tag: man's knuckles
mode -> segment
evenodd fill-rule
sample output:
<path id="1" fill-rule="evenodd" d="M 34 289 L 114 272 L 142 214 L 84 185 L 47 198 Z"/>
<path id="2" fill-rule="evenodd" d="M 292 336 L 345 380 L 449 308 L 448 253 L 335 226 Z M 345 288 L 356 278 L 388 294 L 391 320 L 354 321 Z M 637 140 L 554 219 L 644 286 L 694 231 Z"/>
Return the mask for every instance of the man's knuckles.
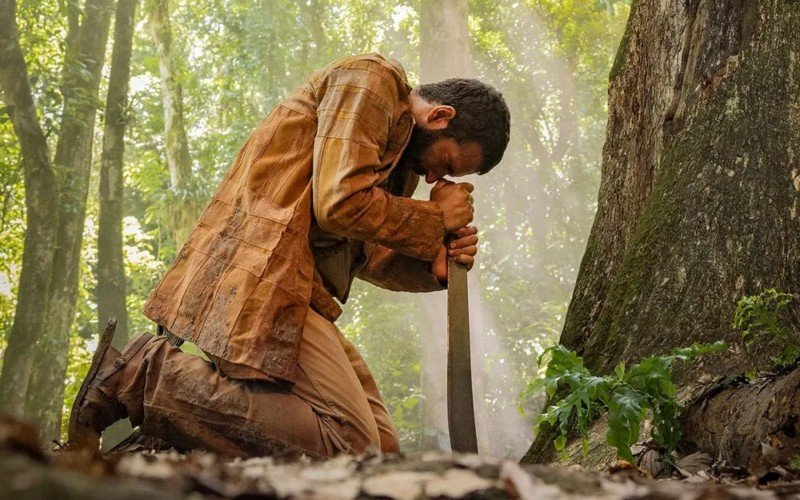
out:
<path id="1" fill-rule="evenodd" d="M 477 254 L 477 246 L 469 246 L 461 248 L 453 249 L 448 250 L 448 254 L 452 257 L 453 256 L 457 256 L 466 255 L 473 256 Z"/>
<path id="2" fill-rule="evenodd" d="M 451 242 L 450 248 L 460 248 L 477 244 L 479 240 L 478 239 L 477 235 L 471 235 L 467 236 L 461 237 Z"/>

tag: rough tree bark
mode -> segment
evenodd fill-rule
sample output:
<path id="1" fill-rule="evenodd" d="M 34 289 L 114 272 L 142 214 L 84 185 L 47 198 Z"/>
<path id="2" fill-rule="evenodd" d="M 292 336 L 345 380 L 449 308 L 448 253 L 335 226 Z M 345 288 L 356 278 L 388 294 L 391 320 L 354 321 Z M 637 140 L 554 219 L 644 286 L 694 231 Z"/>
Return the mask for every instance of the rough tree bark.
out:
<path id="1" fill-rule="evenodd" d="M 183 94 L 180 76 L 178 57 L 173 48 L 172 39 L 172 30 L 170 20 L 169 0 L 147 0 L 146 4 L 148 29 L 153 40 L 158 54 L 165 133 L 165 144 L 171 188 L 176 191 L 186 188 L 191 176 L 191 160 L 186 132 L 183 109 Z M 176 248 L 180 248 L 192 227 L 196 215 L 194 210 L 179 202 L 176 207 L 171 207 Z"/>
<path id="2" fill-rule="evenodd" d="M 16 20 L 16 1 L 2 0 L 0 4 L 0 86 L 15 133 L 19 139 L 23 162 L 25 186 L 26 226 L 23 260 L 13 326 L 7 338 L 7 347 L 3 356 L 3 366 L 0 378 L 0 399 L 2 411 L 22 416 L 35 350 L 35 341 L 43 335 L 45 324 L 44 308 L 48 294 L 56 225 L 52 221 L 57 193 L 55 177 L 45 138 L 39 123 L 29 83 L 27 69 L 19 43 L 19 35 Z"/>
<path id="3" fill-rule="evenodd" d="M 609 116 L 597 213 L 560 341 L 583 356 L 589 369 L 607 373 L 620 361 L 629 362 L 679 346 L 724 339 L 736 345 L 741 337 L 729 327 L 737 299 L 772 287 L 797 295 L 800 290 L 800 68 L 800 3 L 774 0 L 692 0 L 680 2 L 634 1 L 628 25 L 610 75 Z M 751 357 L 744 349 L 709 358 L 682 371 L 678 380 L 685 384 L 706 374 L 714 376 L 738 375 L 750 368 L 766 368 L 773 352 L 767 346 Z M 736 408 L 750 397 L 747 386 L 726 390 L 687 412 L 688 421 L 693 421 L 692 411 L 712 407 L 718 410 L 702 418 L 719 421 L 722 430 L 743 423 Z M 698 438 L 702 426 L 687 429 L 683 446 L 702 449 L 733 464 L 748 465 L 758 457 L 726 452 L 720 444 L 727 438 L 722 433 L 713 440 Z M 525 461 L 543 461 L 553 458 L 544 432 L 534 443 Z M 797 393 L 782 403 L 791 424 L 786 432 L 797 432 L 800 402 Z M 764 442 L 784 421 L 752 427 L 754 443 Z M 795 309 L 787 326 L 800 331 L 800 316 Z M 761 396 L 766 401 L 780 389 L 772 387 Z M 729 391 L 744 391 L 733 398 Z M 725 396 L 728 405 L 715 398 Z"/>
<path id="4" fill-rule="evenodd" d="M 74 52 L 66 55 L 72 59 L 65 64 L 64 85 L 64 104 L 54 162 L 59 188 L 57 221 L 51 215 L 51 224 L 57 224 L 56 250 L 53 259 L 49 299 L 47 303 L 45 333 L 38 340 L 33 365 L 37 368 L 32 374 L 26 397 L 27 414 L 41 425 L 44 433 L 49 436 L 59 436 L 70 334 L 75 312 L 80 269 L 80 257 L 92 160 L 92 145 L 100 82 L 114 0 L 87 0 Z"/>
<path id="5" fill-rule="evenodd" d="M 114 41 L 105 116 L 100 178 L 100 206 L 98 236 L 97 290 L 98 324 L 103 329 L 108 317 L 115 317 L 117 321 L 114 343 L 117 348 L 122 348 L 127 341 L 128 334 L 125 279 L 122 230 L 124 186 L 123 168 L 124 140 L 128 117 L 127 111 L 133 29 L 137 0 L 118 0 L 115 16 Z"/>

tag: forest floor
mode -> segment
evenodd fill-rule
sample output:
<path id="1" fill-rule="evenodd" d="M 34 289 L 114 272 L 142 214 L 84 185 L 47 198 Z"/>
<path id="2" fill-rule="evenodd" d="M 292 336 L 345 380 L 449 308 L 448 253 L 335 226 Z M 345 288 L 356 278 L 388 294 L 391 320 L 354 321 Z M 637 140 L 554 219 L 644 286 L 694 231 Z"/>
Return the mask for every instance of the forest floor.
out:
<path id="1" fill-rule="evenodd" d="M 703 468 L 703 460 L 688 461 L 669 479 L 652 479 L 646 470 L 620 462 L 607 471 L 595 472 L 579 468 L 526 465 L 474 455 L 427 453 L 408 456 L 344 456 L 324 462 L 315 462 L 302 457 L 236 459 L 228 460 L 209 453 L 146 452 L 141 451 L 102 456 L 96 453 L 44 451 L 31 428 L 8 419 L 0 419 L 0 498 L 73 498 L 90 499 L 193 498 L 313 498 L 324 499 L 513 498 L 536 499 L 589 498 L 727 499 L 742 498 L 800 498 L 800 472 L 777 468 L 760 480 L 737 471 Z"/>

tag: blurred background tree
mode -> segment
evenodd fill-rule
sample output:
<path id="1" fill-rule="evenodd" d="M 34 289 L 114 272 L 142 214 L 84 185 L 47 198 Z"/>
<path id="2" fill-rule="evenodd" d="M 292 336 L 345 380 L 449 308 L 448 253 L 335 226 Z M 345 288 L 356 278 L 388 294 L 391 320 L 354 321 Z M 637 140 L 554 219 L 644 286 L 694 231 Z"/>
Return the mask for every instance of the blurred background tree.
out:
<path id="1" fill-rule="evenodd" d="M 125 120 L 125 146 L 122 167 L 121 240 L 129 332 L 154 329 L 140 312 L 143 302 L 175 254 L 183 237 L 252 128 L 313 71 L 342 56 L 373 51 L 402 62 L 413 85 L 425 77 L 425 58 L 433 58 L 421 42 L 446 30 L 431 11 L 438 2 L 427 0 L 168 0 L 143 0 L 135 17 L 130 65 L 130 89 L 123 114 L 114 117 L 105 107 L 110 85 L 115 2 L 96 0 L 18 0 L 14 17 L 36 116 L 54 172 L 63 171 L 58 143 L 71 121 L 65 102 L 92 81 L 96 70 L 100 91 L 82 90 L 77 93 L 89 114 L 97 113 L 97 127 L 85 119 L 77 121 L 93 147 L 71 162 L 78 184 L 66 189 L 60 181 L 49 186 L 78 205 L 68 213 L 83 224 L 80 234 L 59 222 L 68 203 L 52 203 L 42 212 L 53 230 L 60 228 L 80 254 L 60 255 L 44 285 L 59 282 L 58 308 L 35 294 L 24 299 L 20 294 L 25 238 L 35 239 L 31 207 L 30 190 L 47 179 L 26 177 L 20 140 L 11 117 L 20 108 L 4 86 L 0 114 L 0 344 L 4 372 L 47 375 L 22 386 L 4 374 L 0 395 L 16 393 L 16 403 L 4 397 L 2 407 L 38 420 L 52 439 L 87 367 L 98 329 L 97 291 L 108 285 L 98 255 L 98 233 L 103 203 L 102 152 L 106 120 Z M 595 209 L 605 125 L 607 76 L 629 11 L 629 0 L 448 0 L 462 15 L 472 75 L 494 85 L 505 95 L 512 113 L 512 141 L 503 163 L 489 175 L 469 180 L 477 184 L 476 221 L 482 238 L 479 266 L 472 278 L 473 333 L 476 337 L 476 387 L 480 389 L 479 438 L 483 451 L 498 456 L 520 457 L 531 440 L 530 418 L 542 401 L 519 401 L 519 393 L 537 373 L 535 355 L 557 339 Z M 445 404 L 440 395 L 422 390 L 424 378 L 444 380 L 444 359 L 431 347 L 443 334 L 444 309 L 437 313 L 436 296 L 389 293 L 360 282 L 355 286 L 338 326 L 358 345 L 376 377 L 397 424 L 406 451 L 446 446 L 446 430 L 426 415 Z M 110 35 L 82 42 L 97 54 L 88 62 L 75 55 L 80 27 L 99 12 L 109 19 Z M 8 368 L 15 348 L 32 356 L 22 370 Z M 3 40 L 14 38 L 7 18 L 0 27 Z M 179 125 L 164 105 L 181 105 Z M 14 1 L 1 0 L 4 12 L 14 12 Z M 30 324 L 31 314 L 40 314 L 42 325 Z M 528 410 L 526 419 L 517 414 L 518 405 Z"/>

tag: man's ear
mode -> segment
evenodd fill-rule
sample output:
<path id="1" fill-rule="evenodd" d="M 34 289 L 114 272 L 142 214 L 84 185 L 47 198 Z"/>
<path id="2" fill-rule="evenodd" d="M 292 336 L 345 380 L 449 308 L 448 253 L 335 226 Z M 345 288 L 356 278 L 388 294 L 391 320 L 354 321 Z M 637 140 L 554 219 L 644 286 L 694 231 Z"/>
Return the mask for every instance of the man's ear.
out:
<path id="1" fill-rule="evenodd" d="M 447 105 L 436 105 L 428 112 L 427 119 L 427 128 L 437 130 L 443 129 L 447 127 L 451 119 L 455 117 L 456 111 L 454 107 Z"/>

